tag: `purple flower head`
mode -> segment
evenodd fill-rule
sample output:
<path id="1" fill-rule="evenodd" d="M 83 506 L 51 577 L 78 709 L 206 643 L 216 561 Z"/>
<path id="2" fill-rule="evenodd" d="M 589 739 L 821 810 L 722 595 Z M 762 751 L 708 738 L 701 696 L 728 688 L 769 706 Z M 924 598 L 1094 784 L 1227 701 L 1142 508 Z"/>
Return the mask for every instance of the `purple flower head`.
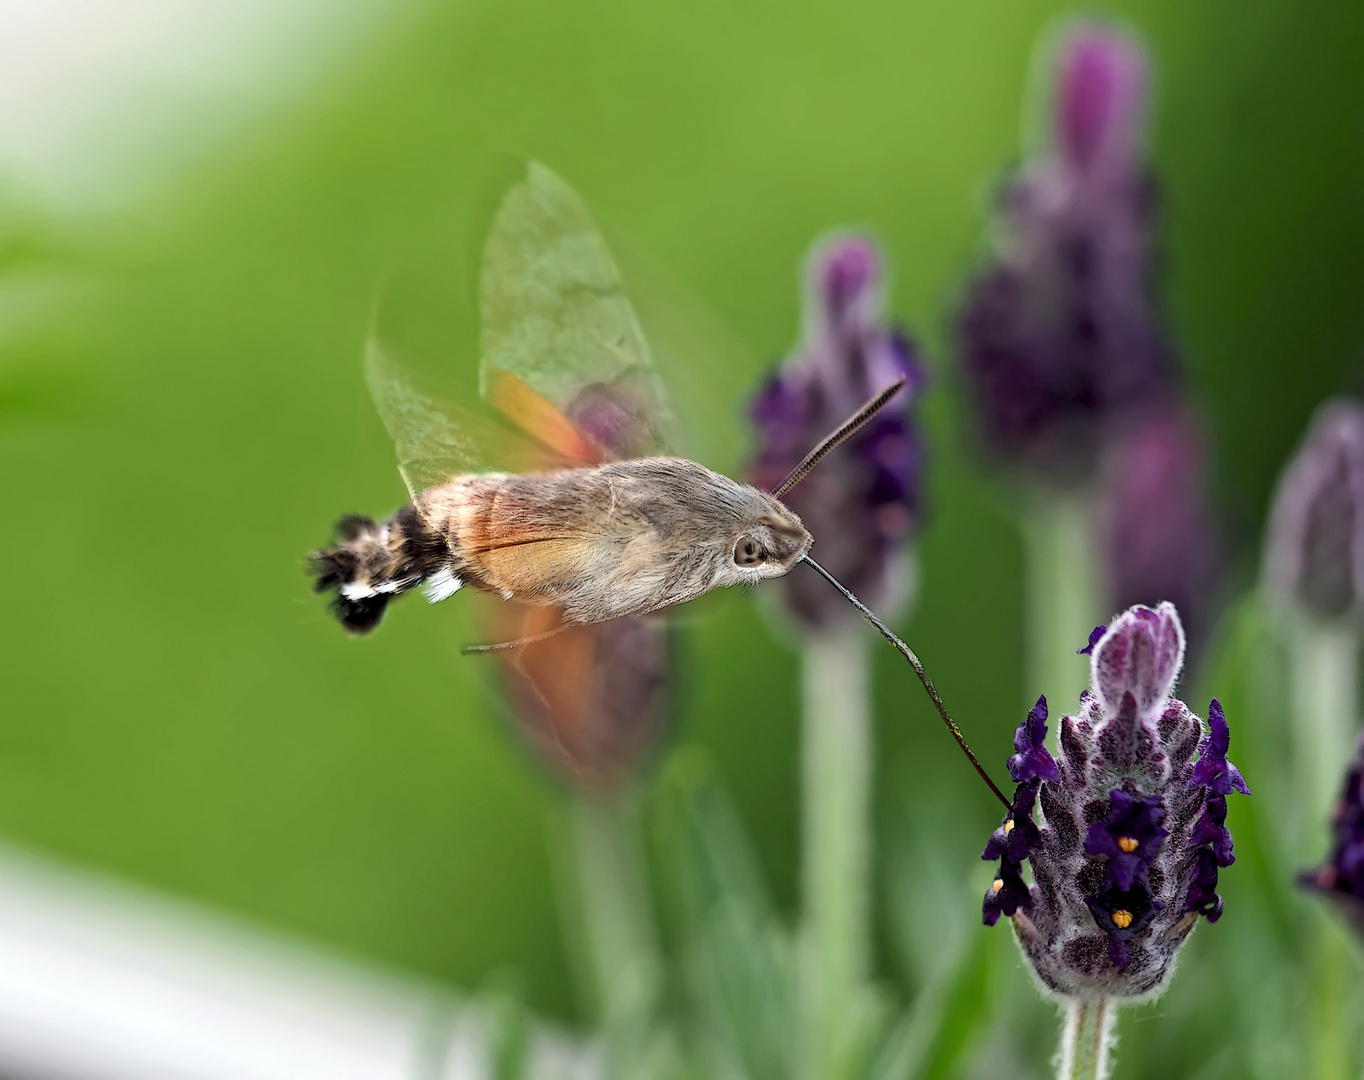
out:
<path id="1" fill-rule="evenodd" d="M 1326 403 L 1315 416 L 1304 443 L 1281 475 L 1271 510 L 1265 557 L 1265 580 L 1277 597 L 1317 617 L 1329 619 L 1364 610 L 1364 408 L 1354 401 L 1338 401 Z"/>
<path id="2" fill-rule="evenodd" d="M 669 658 L 666 626 L 635 618 L 622 618 L 594 627 L 573 627 L 544 642 L 500 654 L 503 681 L 516 723 L 540 756 L 564 777 L 584 791 L 599 792 L 614 789 L 627 779 L 657 746 L 666 729 L 669 711 Z M 494 609 L 493 640 L 509 640 L 526 634 L 516 605 L 500 605 Z M 577 678 L 563 679 L 564 663 L 573 663 Z"/>
<path id="3" fill-rule="evenodd" d="M 960 360 L 986 442 L 1003 461 L 1018 461 L 1046 479 L 1073 482 L 1092 471 L 1101 442 L 1114 421 L 1167 394 L 1175 373 L 1171 350 L 1158 313 L 1154 287 L 1155 186 L 1143 166 L 1140 135 L 1145 96 L 1145 63 L 1130 37 L 1110 27 L 1080 27 L 1071 33 L 1057 52 L 1055 105 L 1048 148 L 1035 151 L 1002 187 L 996 232 L 987 258 L 971 280 L 956 323 Z"/>
<path id="4" fill-rule="evenodd" d="M 1008 769 L 1015 782 L 1023 782 L 1036 776 L 1048 781 L 1058 779 L 1056 764 L 1045 746 L 1048 710 L 1045 696 L 1039 696 L 1038 700 L 1016 731 L 1014 745 L 1016 752 L 1008 761 Z"/>
<path id="5" fill-rule="evenodd" d="M 1033 808 L 1041 781 L 1034 779 L 1017 785 L 1012 805 L 1001 825 L 992 835 L 981 857 L 985 862 L 1000 859 L 1019 865 L 1031 852 L 1041 847 L 1041 834 L 1033 818 Z"/>
<path id="6" fill-rule="evenodd" d="M 1158 598 L 1174 602 L 1191 637 L 1196 638 L 1206 621 L 1207 606 L 1217 575 L 1216 531 L 1208 509 L 1204 441 L 1191 413 L 1170 401 L 1149 409 L 1138 421 L 1118 434 L 1103 453 L 1098 483 L 1097 527 L 1110 601 L 1116 609 Z"/>
<path id="7" fill-rule="evenodd" d="M 1204 786 L 1213 794 L 1223 796 L 1235 792 L 1250 795 L 1249 790 L 1238 769 L 1227 760 L 1230 735 L 1222 707 L 1216 698 L 1210 702 L 1208 719 L 1210 732 L 1200 743 L 1199 751 L 1200 756 L 1189 782 L 1191 786 Z"/>
<path id="8" fill-rule="evenodd" d="M 1360 933 L 1364 933 L 1364 735 L 1356 747 L 1356 754 L 1346 774 L 1342 792 L 1333 814 L 1332 823 L 1333 844 L 1329 858 L 1319 869 L 1302 874 L 1299 880 L 1302 885 L 1333 900 Z"/>
<path id="9" fill-rule="evenodd" d="M 1163 841 L 1170 833 L 1159 825 L 1164 816 L 1164 809 L 1158 798 L 1133 796 L 1120 789 L 1115 789 L 1110 793 L 1111 809 L 1107 820 L 1090 825 L 1084 848 L 1089 855 L 1106 857 L 1115 882 L 1121 889 L 1130 890 L 1135 880 L 1145 883 L 1148 869 L 1160 851 Z"/>
<path id="10" fill-rule="evenodd" d="M 1029 890 L 1021 875 L 1021 864 L 1005 860 L 987 889 L 983 902 L 982 916 L 984 925 L 993 926 L 1002 914 L 1011 917 L 1022 907 L 1028 907 L 1031 902 Z"/>
<path id="11" fill-rule="evenodd" d="M 876 245 L 866 238 L 844 235 L 816 246 L 808 263 L 803 336 L 798 347 L 767 380 L 751 403 L 750 414 L 758 433 L 758 448 L 749 475 L 755 485 L 769 490 L 779 484 L 814 446 L 874 395 L 903 375 L 909 383 L 865 428 L 836 451 L 784 498 L 816 538 L 821 563 L 873 607 L 893 606 L 905 591 L 902 554 L 918 518 L 923 451 L 911 410 L 925 378 L 914 347 L 899 330 L 888 325 L 884 315 L 882 258 Z M 856 617 L 856 612 L 813 576 L 796 574 L 783 578 L 779 586 L 790 609 L 810 628 L 825 628 Z"/>
<path id="12" fill-rule="evenodd" d="M 1214 780 L 1240 776 L 1226 760 L 1226 720 L 1214 702 L 1212 734 L 1173 692 L 1184 649 L 1184 630 L 1173 606 L 1133 607 L 1114 618 L 1094 643 L 1091 659 L 1092 688 L 1081 695 L 1078 713 L 1061 718 L 1054 778 L 1037 775 L 1020 785 L 1011 814 L 1016 826 L 1004 835 L 997 831 L 985 853 L 1012 871 L 1023 849 L 1033 877 L 1026 904 L 1016 905 L 1011 922 L 1033 970 L 1045 988 L 1065 997 L 1137 997 L 1157 991 L 1168 977 L 1178 951 L 1200 913 L 1214 919 L 1221 909 L 1215 893 L 1217 867 L 1230 863 L 1231 838 L 1226 829 L 1226 795 L 1194 779 L 1200 765 Z M 1035 837 L 1012 838 L 1036 800 L 1042 818 Z M 1029 749 L 1041 740 L 1026 732 Z"/>

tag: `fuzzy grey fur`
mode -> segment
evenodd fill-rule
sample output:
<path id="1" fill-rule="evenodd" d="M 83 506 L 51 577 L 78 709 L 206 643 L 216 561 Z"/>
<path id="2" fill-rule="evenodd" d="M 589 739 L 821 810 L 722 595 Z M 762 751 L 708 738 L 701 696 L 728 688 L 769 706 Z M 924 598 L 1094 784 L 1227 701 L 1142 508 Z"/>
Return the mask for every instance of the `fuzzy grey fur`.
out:
<path id="1" fill-rule="evenodd" d="M 566 622 L 585 624 L 654 611 L 698 597 L 713 588 L 755 582 L 787 573 L 813 542 L 797 516 L 772 496 L 682 458 L 656 457 L 540 474 L 488 474 L 463 476 L 421 493 L 414 503 L 425 525 L 446 540 L 454 573 L 474 585 L 527 603 L 561 605 Z M 769 556 L 760 566 L 740 567 L 733 560 L 734 546 L 745 536 L 756 541 Z"/>

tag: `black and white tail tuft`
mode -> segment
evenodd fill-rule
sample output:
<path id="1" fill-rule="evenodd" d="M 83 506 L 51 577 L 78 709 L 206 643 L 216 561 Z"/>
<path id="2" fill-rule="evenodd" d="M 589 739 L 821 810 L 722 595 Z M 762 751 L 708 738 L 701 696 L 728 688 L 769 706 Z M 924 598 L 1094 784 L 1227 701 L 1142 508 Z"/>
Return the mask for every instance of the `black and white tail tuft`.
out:
<path id="1" fill-rule="evenodd" d="M 347 631 L 356 634 L 368 633 L 380 622 L 390 600 L 431 578 L 434 586 L 442 573 L 449 571 L 450 553 L 443 541 L 424 526 L 411 503 L 382 526 L 365 516 L 348 515 L 336 523 L 337 546 L 313 553 L 309 562 L 316 577 L 315 592 L 334 592 L 331 608 Z"/>

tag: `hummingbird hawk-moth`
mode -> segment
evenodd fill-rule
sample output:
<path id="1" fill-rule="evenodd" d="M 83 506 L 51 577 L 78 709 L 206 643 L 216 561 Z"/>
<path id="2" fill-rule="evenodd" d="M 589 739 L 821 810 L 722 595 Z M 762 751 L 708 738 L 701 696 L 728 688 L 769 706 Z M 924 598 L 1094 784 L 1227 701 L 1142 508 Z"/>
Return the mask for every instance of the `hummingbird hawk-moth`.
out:
<path id="1" fill-rule="evenodd" d="M 718 588 L 782 576 L 803 560 L 827 578 L 911 661 L 953 734 L 961 739 L 913 653 L 808 556 L 814 538 L 779 497 L 890 400 L 905 381 L 894 382 L 827 438 L 771 493 L 730 478 L 675 453 L 665 391 L 612 253 L 585 205 L 564 181 L 534 161 L 502 196 L 482 249 L 478 288 L 480 397 L 518 430 L 536 468 L 517 472 L 490 470 L 477 417 L 430 394 L 375 334 L 367 354 L 367 382 L 396 449 L 411 501 L 383 522 L 352 515 L 339 521 L 337 545 L 312 555 L 317 591 L 333 593 L 331 607 L 348 632 L 366 634 L 379 623 L 392 599 L 419 587 L 433 604 L 468 586 L 507 601 L 496 624 L 503 642 L 471 651 L 504 651 L 511 695 L 574 769 L 594 771 L 591 730 L 616 708 L 618 670 L 661 655 L 663 630 L 655 615 Z"/>
<path id="2" fill-rule="evenodd" d="M 377 340 L 370 343 L 369 385 L 396 446 L 412 501 L 382 524 L 351 516 L 340 521 L 338 546 L 314 556 L 319 591 L 334 591 L 333 609 L 347 630 L 363 634 L 379 623 L 390 600 L 418 586 L 435 603 L 468 586 L 526 605 L 552 608 L 556 622 L 572 627 L 652 614 L 724 586 L 753 583 L 786 573 L 809 549 L 813 538 L 778 497 L 669 453 L 671 428 L 664 391 L 613 259 L 586 208 L 568 186 L 545 167 L 531 162 L 523 179 L 503 195 L 483 249 L 479 293 L 482 396 L 542 450 L 543 468 L 521 474 L 485 470 L 467 421 L 420 390 Z"/>

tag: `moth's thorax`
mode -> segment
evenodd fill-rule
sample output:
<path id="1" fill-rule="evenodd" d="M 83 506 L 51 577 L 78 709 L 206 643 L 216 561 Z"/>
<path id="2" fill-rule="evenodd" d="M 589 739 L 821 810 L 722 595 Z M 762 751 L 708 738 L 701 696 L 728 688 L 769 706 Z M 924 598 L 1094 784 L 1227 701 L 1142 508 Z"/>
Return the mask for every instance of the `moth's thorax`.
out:
<path id="1" fill-rule="evenodd" d="M 771 496 L 686 459 L 661 457 L 628 460 L 594 467 L 535 474 L 487 474 L 463 476 L 419 494 L 417 504 L 425 520 L 443 536 L 474 585 L 528 602 L 561 604 L 571 621 L 592 622 L 653 610 L 697 596 L 711 588 L 783 575 L 808 548 L 811 539 L 795 515 Z M 768 557 L 756 566 L 735 565 L 735 545 L 748 537 Z"/>

